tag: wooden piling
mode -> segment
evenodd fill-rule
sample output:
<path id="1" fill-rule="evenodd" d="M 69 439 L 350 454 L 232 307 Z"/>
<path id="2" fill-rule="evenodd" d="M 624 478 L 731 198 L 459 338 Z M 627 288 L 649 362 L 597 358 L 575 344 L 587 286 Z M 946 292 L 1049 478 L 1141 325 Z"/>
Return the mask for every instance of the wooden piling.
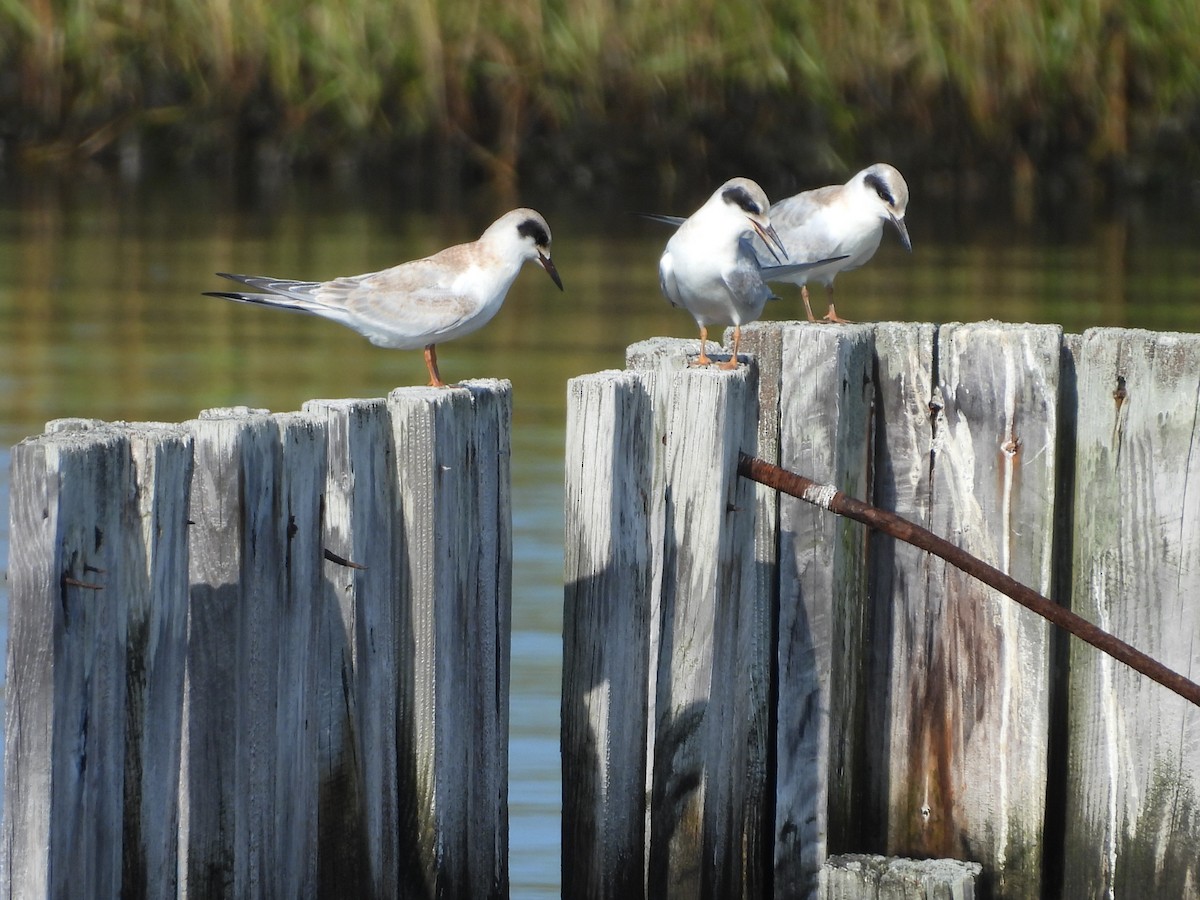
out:
<path id="1" fill-rule="evenodd" d="M 882 745 L 874 758 L 877 785 L 886 786 L 886 846 L 889 853 L 979 860 L 996 875 L 997 888 L 1005 896 L 1031 896 L 1041 887 L 1041 830 L 1045 804 L 1050 674 L 1049 629 L 1043 621 L 955 569 L 902 545 L 878 538 L 871 579 L 892 586 L 886 610 L 877 607 L 877 652 L 887 651 L 886 680 L 874 686 L 890 712 Z M 892 347 L 900 355 L 880 364 L 895 376 L 880 382 L 880 403 L 886 430 L 881 445 L 892 458 L 908 460 L 908 484 L 889 484 L 879 479 L 877 504 L 929 527 L 1043 594 L 1051 593 L 1060 330 L 1053 326 L 1006 326 L 998 323 L 940 326 L 929 357 L 912 341 L 922 339 L 912 326 L 877 326 L 877 335 L 894 332 L 876 345 L 882 360 Z M 923 410 L 919 399 L 892 392 L 903 385 L 929 383 L 931 390 Z M 893 418 L 891 411 L 917 400 L 914 416 Z M 931 359 L 932 372 L 912 371 L 911 361 Z"/>
<path id="2" fill-rule="evenodd" d="M 565 544 L 564 660 L 561 717 L 563 764 L 563 898 L 633 898 L 645 896 L 647 750 L 649 639 L 653 562 L 651 556 L 652 479 L 657 442 L 650 396 L 641 373 L 603 372 L 568 382 L 567 457 L 565 480 Z"/>
<path id="3" fill-rule="evenodd" d="M 767 646 L 757 638 L 755 623 L 767 617 L 757 614 L 754 588 L 752 517 L 744 514 L 753 507 L 753 487 L 736 477 L 737 448 L 753 444 L 756 425 L 755 369 L 742 367 L 733 372 L 697 368 L 680 370 L 669 379 L 664 450 L 664 521 L 660 643 L 658 648 L 651 800 L 648 894 L 653 897 L 755 896 L 762 889 L 764 874 L 759 856 L 743 850 L 746 841 L 756 842 L 765 813 L 766 701 Z"/>
<path id="4" fill-rule="evenodd" d="M 1177 670 L 1195 676 L 1200 667 L 1200 441 L 1200 336 L 1099 328 L 1085 334 L 1076 359 L 1079 409 L 1076 471 L 1073 605 L 1077 611 Z M 1200 876 L 1200 710 L 1086 646 L 1076 643 L 1071 648 L 1064 897 L 1119 896 L 1194 896 Z"/>
<path id="5" fill-rule="evenodd" d="M 182 745 L 181 740 L 182 701 L 187 655 L 188 587 L 188 500 L 186 487 L 191 477 L 193 458 L 192 438 L 178 426 L 146 427 L 129 429 L 136 503 L 132 525 L 142 532 L 131 541 L 134 550 L 143 554 L 143 567 L 132 569 L 127 632 L 126 681 L 127 685 L 122 883 L 126 897 L 162 897 L 178 892 L 179 777 Z"/>
<path id="6" fill-rule="evenodd" d="M 567 553 L 576 566 L 569 574 L 564 677 L 571 716 L 564 712 L 564 807 L 586 818 L 564 823 L 564 894 L 571 896 L 754 896 L 765 888 L 761 832 L 769 799 L 766 789 L 768 646 L 758 630 L 769 614 L 758 609 L 753 552 L 753 488 L 735 477 L 737 448 L 753 444 L 756 424 L 755 370 L 744 366 L 734 372 L 686 367 L 686 353 L 695 342 L 655 341 L 629 349 L 636 370 L 620 375 L 605 374 L 572 382 L 569 444 L 590 467 L 568 478 L 568 496 L 581 498 L 568 517 L 567 532 L 579 546 Z M 641 708 L 647 717 L 649 808 L 630 809 L 643 785 L 605 773 L 605 756 L 614 737 L 639 734 L 627 716 Z M 623 570 L 612 566 L 614 544 L 591 531 L 617 526 L 621 543 L 649 535 L 650 560 L 618 550 L 616 560 L 637 560 Z M 622 883 L 596 870 L 601 861 L 637 853 L 639 838 L 645 841 L 644 859 L 622 857 Z M 620 798 L 583 797 L 580 788 L 621 786 Z M 649 582 L 650 632 L 642 637 L 640 596 Z M 599 820 L 610 808 L 619 810 L 617 841 L 609 837 L 609 820 Z M 581 521 L 579 513 L 608 510 L 600 522 Z M 648 647 L 648 672 L 640 678 L 638 660 Z M 619 597 L 637 605 L 617 611 Z M 637 439 L 628 430 L 644 429 Z"/>
<path id="7" fill-rule="evenodd" d="M 29 886 L 30 896 L 66 896 L 75 884 L 93 884 L 100 893 L 119 894 L 122 875 L 121 851 L 125 669 L 124 637 L 129 600 L 119 584 L 125 562 L 122 520 L 132 478 L 127 437 L 108 430 L 89 430 L 30 440 L 14 447 L 12 459 L 12 552 L 9 572 L 12 597 L 29 597 L 31 602 L 11 605 L 6 707 L 6 759 L 29 760 L 28 766 L 6 765 L 6 798 L 2 842 L 3 876 L 11 882 Z M 74 491 L 75 484 L 88 484 L 90 490 Z"/>
<path id="8" fill-rule="evenodd" d="M 301 413 L 277 415 L 241 408 L 209 411 L 180 427 L 60 421 L 14 451 L 12 595 L 0 890 L 25 897 L 67 896 L 81 889 L 110 896 L 507 896 L 507 714 L 511 539 L 509 504 L 508 384 L 475 381 L 448 391 L 397 391 L 386 401 L 313 402 Z"/>
<path id="9" fill-rule="evenodd" d="M 770 883 L 776 897 L 814 897 L 826 853 L 860 850 L 966 859 L 981 866 L 983 888 L 1000 898 L 1075 891 L 1082 868 L 1131 891 L 1136 880 L 1177 895 L 1197 880 L 1183 847 L 1196 836 L 1190 803 L 1191 747 L 1169 737 L 1190 731 L 1194 712 L 1159 687 L 1085 650 L 1074 649 L 1070 728 L 1050 721 L 1064 703 L 1055 658 L 1067 646 L 1034 614 L 911 545 L 760 494 L 753 504 L 756 576 L 734 625 L 715 594 L 693 606 L 683 599 L 682 554 L 719 555 L 698 508 L 677 513 L 699 471 L 722 491 L 721 456 L 693 457 L 681 484 L 676 447 L 694 448 L 715 433 L 703 379 L 729 374 L 685 369 L 684 358 L 696 343 L 652 341 L 630 347 L 626 373 L 608 373 L 588 389 L 650 397 L 652 429 L 648 538 L 652 556 L 646 715 L 649 826 L 645 835 L 648 893 Z M 923 525 L 1044 595 L 1064 597 L 1073 575 L 1075 597 L 1108 598 L 1090 618 L 1188 673 L 1194 622 L 1178 604 L 1193 586 L 1196 532 L 1188 480 L 1200 407 L 1195 340 L 1182 336 L 1063 336 L 1059 328 L 983 322 L 940 326 L 893 324 L 836 329 L 800 323 L 758 323 L 744 330 L 743 345 L 763 351 L 759 418 L 742 438 L 782 464 Z M 747 670 L 768 675 L 764 718 L 770 751 L 761 756 L 770 798 L 762 807 L 746 792 L 745 808 L 768 812 L 742 836 L 743 881 L 711 880 L 678 864 L 686 856 L 664 824 L 686 821 L 705 786 L 737 773 L 674 735 L 681 708 L 701 709 L 702 698 L 672 691 L 683 681 L 667 662 L 683 642 L 690 657 L 690 688 L 719 681 L 710 670 L 749 634 L 767 638 Z M 587 793 L 624 783 L 614 770 L 597 779 L 573 778 L 567 764 L 565 873 L 607 834 L 612 800 Z M 633 489 L 614 490 L 610 473 L 646 468 L 597 445 L 596 415 L 578 415 L 568 445 L 569 484 L 610 499 Z M 630 659 L 627 647 L 608 651 L 612 616 L 590 609 L 587 630 L 574 625 L 566 647 L 566 677 L 595 686 L 598 655 Z M 586 710 L 564 735 L 564 760 L 603 756 L 615 733 L 613 703 L 602 723 Z M 582 503 L 568 526 L 568 542 L 606 548 L 629 519 L 609 512 L 585 523 Z M 1163 598 L 1163 618 L 1117 611 L 1116 592 L 1133 604 L 1139 592 Z M 1128 763 L 1144 735 L 1155 735 L 1155 762 Z M 628 790 L 620 808 L 621 833 L 636 847 Z M 600 885 L 611 845 L 590 850 Z M 1068 746 L 1072 784 L 1051 792 L 1047 781 L 1065 771 Z M 1147 854 L 1151 821 L 1166 856 Z M 1045 834 L 1066 819 L 1066 864 L 1060 835 Z M 621 735 L 637 735 L 637 722 L 622 718 Z M 578 743 L 578 734 L 602 735 L 594 747 Z M 620 539 L 641 540 L 642 530 L 625 527 Z M 681 527 L 695 546 L 675 547 Z M 576 810 L 587 810 L 587 828 L 576 827 Z M 621 705 L 622 716 L 642 705 L 637 698 Z M 703 858 L 720 861 L 715 843 Z M 686 593 L 705 597 L 701 581 Z M 1160 870 L 1138 868 L 1152 858 Z"/>
<path id="10" fill-rule="evenodd" d="M 411 648 L 411 662 L 401 668 L 398 716 L 405 723 L 400 746 L 400 769 L 416 785 L 415 805 L 410 811 L 422 851 L 419 863 L 426 889 L 432 896 L 507 897 L 507 704 L 511 599 L 511 519 L 508 509 L 510 392 L 506 383 L 467 382 L 466 390 L 412 389 L 393 391 L 388 400 L 393 426 L 402 533 L 397 537 L 400 553 L 401 646 Z"/>
<path id="11" fill-rule="evenodd" d="M 775 896 L 810 896 L 830 844 L 845 847 L 858 820 L 858 762 L 864 738 L 867 533 L 862 526 L 835 518 L 792 497 L 781 498 L 778 531 L 779 578 L 777 664 L 774 878 Z M 805 322 L 784 327 L 778 429 L 780 465 L 797 471 L 821 473 L 817 477 L 855 496 L 869 496 L 874 385 L 872 328 L 864 325 L 833 329 Z"/>
<path id="12" fill-rule="evenodd" d="M 412 654 L 404 652 L 400 637 L 401 612 L 395 598 L 399 562 L 395 532 L 401 527 L 396 492 L 394 439 L 386 399 L 316 400 L 305 403 L 302 410 L 324 421 L 328 436 L 327 471 L 321 532 L 325 592 L 312 626 L 319 662 L 316 702 L 321 711 L 317 753 L 328 786 L 320 798 L 319 847 L 338 848 L 341 835 L 363 833 L 362 857 L 349 854 L 349 861 L 364 868 L 359 887 L 365 895 L 384 897 L 401 894 L 402 870 L 412 870 L 420 856 L 413 832 L 402 825 L 402 787 L 397 752 L 401 725 L 397 700 L 400 668 Z M 321 856 L 321 868 L 331 882 L 343 879 L 341 854 L 329 852 Z M 359 779 L 377 788 L 359 793 L 355 787 Z M 356 757 L 361 771 L 338 762 Z M 350 678 L 354 690 L 344 691 L 343 680 Z"/>

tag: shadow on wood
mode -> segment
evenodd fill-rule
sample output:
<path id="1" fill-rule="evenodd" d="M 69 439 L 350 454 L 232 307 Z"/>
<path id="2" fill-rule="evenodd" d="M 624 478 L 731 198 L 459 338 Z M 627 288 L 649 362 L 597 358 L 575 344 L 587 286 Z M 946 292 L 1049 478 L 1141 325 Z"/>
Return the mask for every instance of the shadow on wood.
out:
<path id="1" fill-rule="evenodd" d="M 756 573 L 749 596 L 731 590 L 709 596 L 679 631 L 668 606 L 684 589 L 673 566 L 654 564 L 645 699 L 649 761 L 645 885 L 649 896 L 717 896 L 729 885 L 769 885 L 774 897 L 813 897 L 825 854 L 851 851 L 967 859 L 982 865 L 975 890 L 993 897 L 1074 897 L 1150 884 L 1162 895 L 1178 895 L 1200 881 L 1197 857 L 1182 850 L 1200 840 L 1200 816 L 1193 815 L 1200 746 L 1177 737 L 1200 731 L 1200 714 L 1185 702 L 1072 646 L 1069 697 L 1064 694 L 1067 646 L 1053 639 L 1045 622 L 916 548 L 760 494 L 730 514 L 754 520 Z M 1200 337 L 1100 329 L 1075 338 L 1055 327 L 986 322 L 940 326 L 896 324 L 839 328 L 801 323 L 759 323 L 744 330 L 743 345 L 759 353 L 759 421 L 746 427 L 745 447 L 756 441 L 766 456 L 927 527 L 1037 591 L 1079 611 L 1180 672 L 1200 669 L 1200 634 L 1185 599 L 1200 593 L 1200 521 L 1190 486 L 1200 454 Z M 750 691 L 751 722 L 764 723 L 766 750 L 749 740 L 758 769 L 672 752 L 680 714 L 697 723 L 713 713 L 704 693 L 673 709 L 662 661 L 682 643 L 703 664 L 684 676 L 704 685 L 730 644 L 721 609 L 733 604 L 764 643 L 740 664 L 770 679 L 762 693 Z M 723 491 L 725 430 L 714 426 L 712 403 L 683 383 L 740 376 L 685 368 L 696 342 L 648 343 L 630 348 L 630 376 L 650 371 L 656 380 L 654 437 L 695 454 L 689 477 Z M 742 847 L 741 881 L 707 881 L 696 873 L 720 870 L 716 843 L 668 844 L 695 820 L 681 797 L 740 777 L 722 796 L 751 798 Z M 652 479 L 650 541 L 663 558 L 706 551 L 709 531 L 669 484 Z M 582 666 L 609 637 L 596 632 L 566 645 L 565 672 Z M 619 455 L 580 467 L 576 480 L 605 484 L 626 463 Z M 565 831 L 573 828 L 571 809 L 600 810 L 566 772 Z M 611 510 L 601 523 L 568 523 L 568 535 L 625 521 Z M 628 677 L 622 716 L 644 708 Z M 614 896 L 600 875 L 576 895 Z M 581 420 L 569 446 L 585 447 L 596 439 Z M 564 872 L 589 848 L 564 845 Z M 1071 779 L 1065 789 L 1047 789 L 1051 772 Z M 564 730 L 564 758 L 571 758 L 573 736 Z M 605 834 L 606 823 L 595 817 L 588 833 Z"/>
<path id="2" fill-rule="evenodd" d="M 218 896 L 507 897 L 507 757 L 511 551 L 509 492 L 510 388 L 503 382 L 472 382 L 456 390 L 403 389 L 384 400 L 310 402 L 302 413 L 275 415 L 244 409 L 214 410 L 180 426 L 110 424 L 79 420 L 58 423 L 14 449 L 11 635 L 0 878 L 7 894 L 64 897 L 83 884 L 103 896 Z"/>

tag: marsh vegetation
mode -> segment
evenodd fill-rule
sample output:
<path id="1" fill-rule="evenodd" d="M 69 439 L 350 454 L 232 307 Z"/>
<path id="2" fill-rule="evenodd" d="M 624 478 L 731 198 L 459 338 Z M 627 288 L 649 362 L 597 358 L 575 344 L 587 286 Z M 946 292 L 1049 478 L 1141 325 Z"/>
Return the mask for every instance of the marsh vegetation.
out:
<path id="1" fill-rule="evenodd" d="M 670 187 L 678 172 L 724 172 L 732 162 L 765 178 L 847 173 L 869 158 L 886 158 L 960 186 L 984 172 L 1019 188 L 1036 177 L 1079 176 L 1095 185 L 1149 184 L 1195 167 L 1200 119 L 1200 5 L 1184 0 L 1152 0 L 1126 5 L 1107 0 L 948 0 L 818 2 L 812 0 L 339 0 L 0 0 L 0 133 L 9 165 L 98 159 L 133 173 L 151 165 L 254 173 L 273 169 L 388 170 L 423 185 L 434 170 L 456 182 L 486 182 L 504 192 L 540 179 L 588 189 L 635 175 Z"/>

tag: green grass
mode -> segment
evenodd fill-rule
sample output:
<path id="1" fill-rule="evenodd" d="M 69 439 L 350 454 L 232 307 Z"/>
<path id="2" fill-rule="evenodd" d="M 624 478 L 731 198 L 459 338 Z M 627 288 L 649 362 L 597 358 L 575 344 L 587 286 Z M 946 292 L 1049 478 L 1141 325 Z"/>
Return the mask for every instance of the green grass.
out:
<path id="1" fill-rule="evenodd" d="M 126 141 L 173 161 L 196 162 L 266 140 L 287 159 L 325 161 L 385 158 L 400 146 L 455 147 L 497 183 L 513 185 L 534 166 L 583 165 L 665 169 L 713 157 L 780 166 L 783 150 L 755 149 L 754 139 L 793 146 L 809 170 L 882 147 L 901 157 L 952 167 L 992 161 L 1013 167 L 1069 156 L 1093 167 L 1129 168 L 1132 162 L 1175 151 L 1196 162 L 1185 124 L 1200 114 L 1200 5 L 1190 0 L 1150 0 L 1128 5 L 1109 0 L 914 0 L 907 2 L 776 0 L 371 0 L 0 0 L 0 110 L 0 132 L 13 157 L 27 161 L 102 156 Z"/>

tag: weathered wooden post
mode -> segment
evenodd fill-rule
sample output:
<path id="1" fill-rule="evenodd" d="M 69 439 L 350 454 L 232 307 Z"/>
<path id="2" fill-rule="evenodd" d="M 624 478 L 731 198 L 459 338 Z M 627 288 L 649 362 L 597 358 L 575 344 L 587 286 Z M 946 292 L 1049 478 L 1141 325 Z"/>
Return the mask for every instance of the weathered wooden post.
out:
<path id="1" fill-rule="evenodd" d="M 564 782 L 564 807 L 573 811 L 565 826 L 564 893 L 570 896 L 627 896 L 626 888 L 653 897 L 755 895 L 763 886 L 762 830 L 765 823 L 768 647 L 758 628 L 769 616 L 757 608 L 753 548 L 753 490 L 736 476 L 737 453 L 753 445 L 757 420 L 753 368 L 744 366 L 734 372 L 686 368 L 685 354 L 696 342 L 658 342 L 629 349 L 636 372 L 577 381 L 572 388 L 572 434 L 567 441 L 581 456 L 568 460 L 568 496 L 579 498 L 566 530 L 579 546 L 568 551 L 567 630 L 564 665 Z M 640 709 L 647 715 L 649 803 L 647 825 L 641 825 L 629 804 L 636 786 L 602 771 L 612 739 L 639 736 L 627 716 Z M 616 558 L 636 561 L 623 573 L 611 568 L 611 550 L 590 529 L 621 527 L 623 540 L 650 537 L 650 576 L 644 556 L 620 550 Z M 576 786 L 620 786 L 624 800 L 576 796 Z M 604 815 L 619 804 L 620 842 L 606 844 Z M 620 884 L 597 869 L 605 862 L 622 861 Z M 642 629 L 646 578 L 650 577 L 650 629 Z M 636 877 L 640 839 L 645 843 L 646 880 Z M 649 428 L 649 439 L 615 431 L 616 426 Z M 603 521 L 586 523 L 575 516 L 607 508 Z M 635 688 L 629 673 L 642 682 L 640 695 L 614 692 L 610 677 L 627 693 Z M 648 672 L 640 680 L 637 661 L 648 645 Z M 634 448 L 632 460 L 605 447 Z M 616 479 L 628 479 L 620 489 L 606 487 Z M 583 623 L 605 632 L 585 634 Z M 618 601 L 634 605 L 619 611 L 612 608 Z M 575 471 L 585 460 L 596 469 Z M 624 586 L 611 580 L 624 574 Z"/>
<path id="2" fill-rule="evenodd" d="M 400 669 L 399 718 L 402 723 L 400 758 L 402 778 L 416 788 L 410 813 L 419 841 L 418 865 L 429 896 L 507 897 L 507 753 L 510 619 L 511 613 L 511 522 L 509 496 L 511 392 L 507 382 L 464 382 L 465 390 L 409 389 L 394 391 L 389 397 L 400 502 L 400 580 L 398 586 L 401 646 L 413 655 Z"/>
<path id="3" fill-rule="evenodd" d="M 870 577 L 878 604 L 874 629 L 888 657 L 872 692 L 890 712 L 885 733 L 872 758 L 878 799 L 886 798 L 886 846 L 889 853 L 966 858 L 983 863 L 1001 896 L 1035 896 L 1040 888 L 1051 680 L 1049 626 L 961 572 L 907 546 L 876 537 Z M 921 326 L 877 325 L 882 462 L 877 468 L 876 504 L 921 523 L 1043 593 L 1050 593 L 1053 562 L 1058 384 L 1062 337 L 1058 327 L 983 323 L 938 327 L 931 348 Z"/>
<path id="4" fill-rule="evenodd" d="M 561 715 L 563 763 L 563 896 L 567 898 L 633 898 L 645 896 L 646 824 L 646 769 L 650 614 L 653 565 L 651 550 L 652 483 L 656 447 L 653 409 L 644 374 L 625 372 L 604 372 L 570 380 L 566 439 L 564 664 Z"/>
<path id="5" fill-rule="evenodd" d="M 986 323 L 832 327 L 763 322 L 745 329 L 743 346 L 761 354 L 758 424 L 740 419 L 742 384 L 728 372 L 685 370 L 682 356 L 695 342 L 652 341 L 629 349 L 630 370 L 573 382 L 568 464 L 568 574 L 564 712 L 564 872 L 568 896 L 755 894 L 770 884 L 776 897 L 903 895 L 914 889 L 970 897 L 977 879 L 996 897 L 1036 897 L 1061 871 L 1065 897 L 1128 893 L 1184 896 L 1200 881 L 1194 850 L 1200 831 L 1194 771 L 1200 768 L 1200 716 L 1183 700 L 1082 644 L 1073 644 L 1069 727 L 1050 721 L 1063 702 L 1063 649 L 1044 620 L 922 549 L 832 518 L 817 507 L 759 494 L 752 503 L 721 478 L 730 435 L 775 462 L 922 525 L 1044 595 L 1068 593 L 1084 616 L 1183 673 L 1200 666 L 1197 614 L 1184 601 L 1200 591 L 1200 508 L 1189 485 L 1200 444 L 1200 337 L 1105 330 L 1065 338 L 1058 327 Z M 729 865 L 725 838 L 738 814 L 766 828 L 740 830 L 740 865 Z M 947 859 L 824 858 L 828 851 L 865 850 Z M 753 510 L 756 548 L 740 554 L 744 533 L 741 510 Z M 650 810 L 643 828 L 635 812 L 643 764 Z M 714 720 L 735 737 L 728 750 L 709 741 Z M 711 587 L 728 558 L 739 588 Z M 774 835 L 759 790 L 775 789 Z M 1065 849 L 1044 832 L 1066 820 Z M 711 810 L 737 811 L 709 832 Z M 1069 768 L 1067 784 L 1051 793 L 1049 781 Z M 642 854 L 647 864 L 644 889 L 634 874 Z M 645 709 L 645 756 L 636 716 Z M 742 697 L 744 716 L 722 717 Z M 715 496 L 728 496 L 724 513 L 709 505 Z M 719 409 L 715 424 L 698 410 Z M 773 731 L 774 757 L 762 752 Z M 644 594 L 649 540 L 649 600 Z"/>
<path id="6" fill-rule="evenodd" d="M 413 830 L 401 826 L 402 791 L 397 754 L 400 730 L 398 688 L 400 668 L 411 655 L 404 653 L 400 635 L 401 612 L 395 595 L 400 561 L 396 533 L 402 526 L 396 492 L 395 447 L 386 399 L 356 400 L 315 400 L 304 403 L 303 411 L 324 420 L 328 436 L 328 469 L 322 530 L 326 596 L 313 623 L 320 677 L 317 698 L 326 727 L 319 730 L 318 757 L 330 781 L 318 814 L 319 845 L 324 848 L 339 848 L 342 835 L 353 834 L 361 827 L 365 842 L 362 858 L 353 853 L 347 861 L 365 867 L 360 883 L 363 894 L 383 897 L 400 895 L 403 870 L 413 877 L 419 855 Z M 338 853 L 323 853 L 321 865 L 332 880 L 343 880 Z M 342 687 L 347 676 L 354 688 L 347 694 Z M 356 759 L 357 765 L 340 766 L 337 761 Z M 358 778 L 371 789 L 356 790 Z"/>
<path id="7" fill-rule="evenodd" d="M 775 897 L 811 897 L 830 842 L 849 846 L 863 787 L 855 784 L 864 737 L 867 537 L 865 529 L 788 496 L 778 500 L 778 595 L 776 641 L 776 697 L 774 863 Z M 779 416 L 767 425 L 775 428 L 780 466 L 807 473 L 854 496 L 869 497 L 871 489 L 873 376 L 873 333 L 869 325 L 831 329 L 820 325 L 764 323 L 755 328 L 781 333 Z"/>
<path id="8" fill-rule="evenodd" d="M 317 778 L 317 710 L 312 623 L 323 592 L 319 516 L 326 471 L 324 429 L 313 417 L 267 415 L 264 411 L 210 410 L 189 425 L 195 444 L 195 468 L 191 489 L 189 654 L 184 706 L 185 721 L 180 849 L 185 894 L 261 896 L 272 886 L 285 885 L 294 895 L 312 894 L 317 886 L 316 822 Z"/>
<path id="9" fill-rule="evenodd" d="M 1200 336 L 1099 328 L 1085 333 L 1076 360 L 1079 411 L 1076 465 L 1074 581 L 1073 604 L 1077 611 L 1178 671 L 1194 675 L 1200 668 L 1200 383 Z M 1072 645 L 1064 897 L 1125 896 L 1183 897 L 1196 894 L 1200 873 L 1200 710 L 1083 644 Z"/>
<path id="10" fill-rule="evenodd" d="M 134 471 L 137 506 L 134 523 L 141 527 L 141 540 L 133 543 L 135 549 L 144 552 L 144 568 L 133 572 L 136 588 L 130 592 L 126 676 L 127 687 L 123 842 L 125 846 L 123 883 L 129 896 L 137 896 L 142 884 L 144 897 L 169 896 L 178 890 L 179 777 L 181 754 L 182 699 L 187 653 L 188 569 L 187 565 L 188 513 L 186 486 L 192 477 L 193 449 L 190 436 L 179 426 L 143 426 L 128 428 Z"/>
<path id="11" fill-rule="evenodd" d="M 176 563 L 184 556 L 186 494 L 174 476 L 186 476 L 191 447 L 179 432 L 149 425 L 131 432 L 86 422 L 51 424 L 46 435 L 23 442 L 13 452 L 10 632 L 6 706 L 5 806 L 0 853 L 0 878 L 8 892 L 33 897 L 68 896 L 81 885 L 116 896 L 130 878 L 159 893 L 174 890 L 174 790 L 178 773 L 168 765 L 178 758 L 178 736 L 170 727 L 181 683 L 183 593 Z M 124 843 L 132 844 L 133 861 L 123 856 Z M 150 721 L 161 710 L 168 718 Z"/>
<path id="12" fill-rule="evenodd" d="M 82 420 L 52 424 L 51 434 L 23 443 L 14 455 L 11 639 L 0 877 L 4 893 L 30 897 L 67 896 L 81 889 L 112 896 L 507 896 L 507 753 L 511 538 L 509 495 L 510 390 L 506 382 L 471 382 L 452 390 L 402 389 L 385 401 L 315 401 L 303 413 L 276 415 L 242 408 L 210 411 L 185 426 L 110 425 Z"/>

